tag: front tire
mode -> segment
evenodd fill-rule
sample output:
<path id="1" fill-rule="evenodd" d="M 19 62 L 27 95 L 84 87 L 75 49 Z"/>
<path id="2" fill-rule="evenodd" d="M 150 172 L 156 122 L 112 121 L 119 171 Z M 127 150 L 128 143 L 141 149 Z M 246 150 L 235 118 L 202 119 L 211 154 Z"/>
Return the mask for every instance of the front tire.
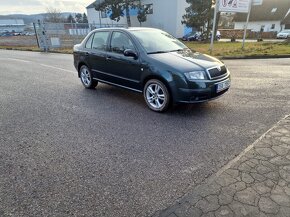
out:
<path id="1" fill-rule="evenodd" d="M 80 79 L 85 88 L 89 89 L 93 89 L 97 86 L 98 82 L 99 81 L 93 80 L 92 72 L 91 74 L 91 72 L 87 66 L 86 65 L 82 65 L 84 66 L 81 66 L 79 73 L 80 75 Z"/>
<path id="2" fill-rule="evenodd" d="M 170 103 L 170 95 L 168 90 L 166 86 L 160 81 L 156 79 L 150 79 L 145 85 L 143 92 L 145 101 L 149 108 L 154 111 L 158 112 L 162 112 L 166 111 L 169 107 Z"/>

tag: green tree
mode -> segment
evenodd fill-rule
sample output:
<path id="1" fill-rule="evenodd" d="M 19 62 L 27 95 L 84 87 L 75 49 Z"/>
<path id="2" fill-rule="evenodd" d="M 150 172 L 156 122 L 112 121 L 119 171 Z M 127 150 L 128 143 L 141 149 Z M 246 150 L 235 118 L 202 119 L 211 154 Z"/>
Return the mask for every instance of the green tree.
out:
<path id="1" fill-rule="evenodd" d="M 138 8 L 138 13 L 137 18 L 140 24 L 141 27 L 142 23 L 142 22 L 146 22 L 147 20 L 147 15 L 150 9 L 150 6 L 148 5 L 142 5 L 140 1 L 139 3 Z"/>
<path id="2" fill-rule="evenodd" d="M 186 1 L 189 5 L 190 6 L 186 8 L 186 13 L 183 17 L 182 24 L 186 24 L 187 27 L 195 28 L 203 31 L 203 34 L 206 30 L 206 39 L 209 36 L 212 23 L 213 13 L 214 15 L 214 10 L 213 6 L 215 5 L 215 0 L 186 0 Z M 216 33 L 216 30 L 214 30 L 214 33 Z"/>
<path id="3" fill-rule="evenodd" d="M 75 15 L 75 19 L 77 23 L 83 23 L 83 15 L 80 13 L 78 13 Z"/>
<path id="4" fill-rule="evenodd" d="M 127 24 L 130 28 L 131 24 L 130 13 L 130 9 L 133 9 L 139 6 L 139 1 L 133 0 L 104 0 L 104 1 L 98 4 L 95 4 L 95 9 L 98 11 L 105 11 L 106 13 L 110 13 L 110 19 L 111 19 L 118 22 L 119 21 L 121 17 L 126 16 L 127 22 Z"/>
<path id="5" fill-rule="evenodd" d="M 82 22 L 84 23 L 88 23 L 88 19 L 86 14 L 84 13 L 83 12 L 83 17 Z"/>
<path id="6" fill-rule="evenodd" d="M 67 21 L 65 22 L 70 23 L 75 23 L 75 20 L 71 14 L 67 17 Z"/>

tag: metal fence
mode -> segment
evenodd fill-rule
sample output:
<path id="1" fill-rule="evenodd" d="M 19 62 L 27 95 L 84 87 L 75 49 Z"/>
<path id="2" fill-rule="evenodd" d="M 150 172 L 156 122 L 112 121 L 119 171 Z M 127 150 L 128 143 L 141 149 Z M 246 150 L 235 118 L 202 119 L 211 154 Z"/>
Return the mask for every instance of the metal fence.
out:
<path id="1" fill-rule="evenodd" d="M 93 30 L 98 28 L 119 27 L 127 27 L 123 25 L 108 25 L 104 24 L 102 25 L 98 24 L 78 23 L 47 23 L 39 21 L 33 24 L 34 31 L 30 32 L 29 34 L 25 33 L 21 33 L 7 36 L 3 37 L 0 37 L 0 46 L 10 46 L 39 47 L 44 51 L 62 49 L 70 49 L 76 44 L 80 43 L 89 32 Z"/>
<path id="2" fill-rule="evenodd" d="M 89 32 L 93 30 L 99 28 L 116 27 L 125 27 L 122 25 L 101 25 L 97 24 L 77 23 L 47 23 L 39 22 L 34 24 L 38 46 L 42 49 L 45 50 L 63 48 L 72 48 L 76 44 L 80 43 Z"/>

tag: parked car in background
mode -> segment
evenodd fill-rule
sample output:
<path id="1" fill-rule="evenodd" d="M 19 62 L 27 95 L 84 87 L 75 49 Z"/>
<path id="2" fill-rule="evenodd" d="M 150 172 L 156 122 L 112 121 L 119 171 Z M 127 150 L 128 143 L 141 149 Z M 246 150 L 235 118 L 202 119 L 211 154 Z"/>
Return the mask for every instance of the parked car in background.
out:
<path id="1" fill-rule="evenodd" d="M 191 32 L 183 36 L 182 39 L 184 41 L 200 41 L 201 37 L 201 33 L 199 32 L 194 31 L 192 32 Z"/>
<path id="2" fill-rule="evenodd" d="M 13 36 L 13 33 L 7 32 L 2 32 L 4 33 L 0 33 L 0 37 L 8 37 Z"/>
<path id="3" fill-rule="evenodd" d="M 74 65 L 77 70 L 81 81 L 85 88 L 91 89 L 96 87 L 100 82 L 128 89 L 134 91 L 142 93 L 145 101 L 149 108 L 154 111 L 162 112 L 169 108 L 171 104 L 184 103 L 193 103 L 202 102 L 214 99 L 224 94 L 230 87 L 230 73 L 226 66 L 216 58 L 196 52 L 192 51 L 181 42 L 169 34 L 158 29 L 146 28 L 131 28 L 127 29 L 119 28 L 109 28 L 107 29 L 98 29 L 93 31 L 79 44 L 74 46 Z"/>
<path id="4" fill-rule="evenodd" d="M 277 35 L 277 39 L 285 39 L 290 38 L 290 29 L 288 30 L 284 30 L 278 33 Z"/>

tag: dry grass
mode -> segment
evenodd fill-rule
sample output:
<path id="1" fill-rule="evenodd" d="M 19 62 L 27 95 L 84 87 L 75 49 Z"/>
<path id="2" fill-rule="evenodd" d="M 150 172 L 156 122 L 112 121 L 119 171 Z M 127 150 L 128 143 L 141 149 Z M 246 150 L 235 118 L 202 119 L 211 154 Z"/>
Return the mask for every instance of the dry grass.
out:
<path id="1" fill-rule="evenodd" d="M 290 43 L 284 42 L 271 43 L 269 42 L 256 42 L 246 43 L 244 51 L 242 48 L 242 43 L 238 42 L 233 43 L 229 42 L 215 42 L 212 54 L 209 50 L 209 46 L 210 47 L 209 43 L 191 42 L 184 43 L 191 49 L 203 53 L 210 54 L 217 57 L 221 58 L 232 57 L 244 57 L 267 56 L 275 56 L 290 55 Z M 0 45 L 0 49 L 22 50 L 29 51 L 42 51 L 36 46 L 18 46 L 4 45 Z M 51 53 L 52 52 L 71 54 L 72 52 L 72 48 L 68 47 L 67 48 L 51 49 Z"/>
<path id="2" fill-rule="evenodd" d="M 210 45 L 208 43 L 192 42 L 187 42 L 186 45 L 191 49 L 203 53 L 210 54 L 214 56 L 221 57 L 243 57 L 266 56 L 273 56 L 286 55 L 290 55 L 290 43 L 284 42 L 271 43 L 269 42 L 250 42 L 245 44 L 244 51 L 242 48 L 242 43 L 236 42 L 235 43 L 229 42 L 215 42 L 213 50 L 211 54 L 209 50 Z"/>

